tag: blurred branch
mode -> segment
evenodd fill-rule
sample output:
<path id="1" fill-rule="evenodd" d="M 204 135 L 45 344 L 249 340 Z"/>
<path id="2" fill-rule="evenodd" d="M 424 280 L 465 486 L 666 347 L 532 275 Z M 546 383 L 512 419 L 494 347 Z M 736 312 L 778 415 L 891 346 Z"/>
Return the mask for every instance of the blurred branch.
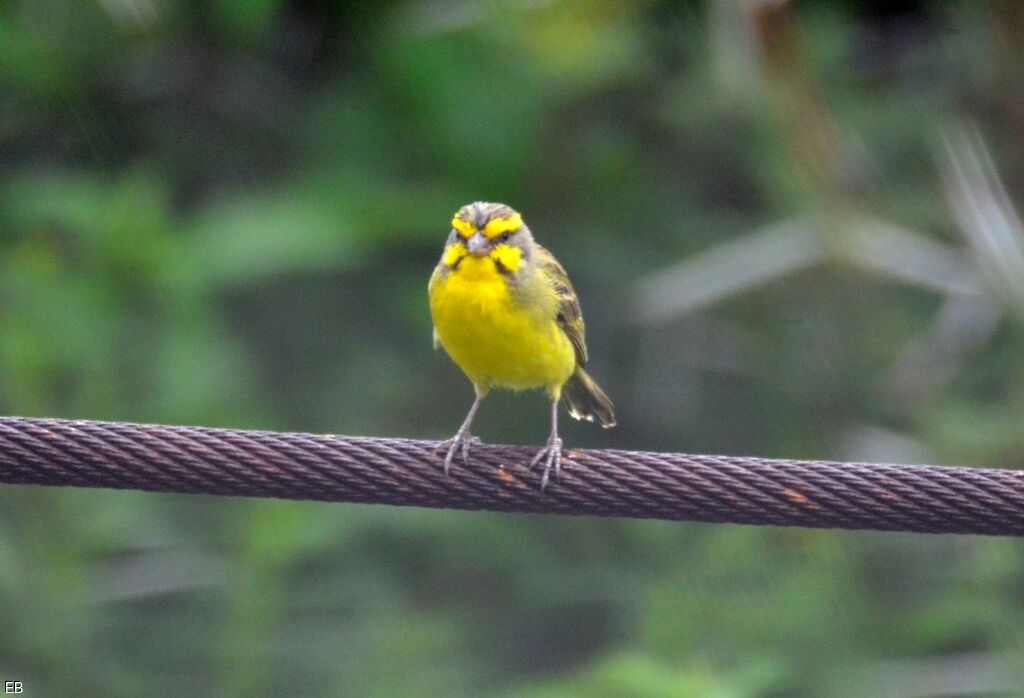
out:
<path id="1" fill-rule="evenodd" d="M 779 278 L 830 260 L 855 266 L 903 283 L 957 296 L 978 297 L 986 295 L 985 287 L 970 263 L 962 254 L 922 234 L 878 220 L 863 218 L 846 223 L 835 222 L 829 231 L 816 227 L 812 218 L 804 217 L 785 221 L 724 244 L 646 277 L 638 283 L 635 290 L 640 317 L 645 322 L 665 321 L 694 311 Z"/>
<path id="2" fill-rule="evenodd" d="M 954 218 L 963 233 L 977 263 L 994 294 L 1024 318 L 1024 229 L 993 163 L 991 156 L 977 128 L 973 126 L 960 126 L 945 131 L 942 136 L 946 192 Z"/>
<path id="3" fill-rule="evenodd" d="M 795 218 L 759 230 L 745 237 L 724 244 L 643 278 L 636 286 L 637 308 L 641 321 L 654 322 L 668 320 L 741 293 L 770 281 L 812 266 L 827 258 L 828 249 L 807 218 Z"/>
<path id="4" fill-rule="evenodd" d="M 857 197 L 857 172 L 846 159 L 839 126 L 810 67 L 799 15 L 790 2 L 769 0 L 741 3 L 724 0 L 713 5 L 711 16 L 719 76 L 726 88 L 735 87 L 735 66 L 743 65 L 748 94 L 759 96 L 747 102 L 752 118 L 761 119 L 763 113 L 772 114 L 772 130 L 783 136 L 790 162 L 789 172 L 801 174 L 807 209 L 815 213 L 776 223 L 645 277 L 636 286 L 638 316 L 645 322 L 663 322 L 826 261 L 849 265 L 904 283 L 955 297 L 986 297 L 989 285 L 966 255 L 921 233 L 865 215 Z M 1017 221 L 992 168 L 981 166 L 977 147 L 959 160 L 965 161 L 985 186 L 975 186 L 974 200 L 985 196 L 1001 205 L 986 208 L 1010 212 L 1001 216 L 1000 251 L 1012 252 L 1008 221 Z M 1007 264 L 1019 267 L 1016 279 L 1024 297 L 1024 263 L 1007 262 L 1000 268 L 1002 277 L 1009 275 Z M 760 80 L 762 89 L 751 87 Z"/>
<path id="5" fill-rule="evenodd" d="M 849 226 L 837 252 L 837 259 L 907 284 L 953 295 L 975 297 L 985 295 L 985 288 L 976 271 L 963 254 L 920 233 L 879 220 L 863 219 Z"/>
<path id="6" fill-rule="evenodd" d="M 1001 314 L 998 304 L 988 296 L 970 297 L 949 296 L 946 300 L 925 335 L 910 343 L 882 381 L 882 390 L 887 400 L 904 406 L 921 403 L 948 385 L 959 371 L 967 355 L 988 343 L 998 327 Z"/>
<path id="7" fill-rule="evenodd" d="M 124 559 L 113 560 L 99 566 L 95 572 L 92 586 L 95 590 L 94 600 L 98 603 L 132 601 L 205 588 L 223 583 L 226 575 L 222 561 L 212 557 L 175 549 L 158 550 L 135 553 Z"/>
<path id="8" fill-rule="evenodd" d="M 872 666 L 860 681 L 861 694 L 874 696 L 878 698 L 934 698 L 948 696 L 1016 695 L 1024 678 L 1019 669 L 1010 668 L 1018 664 L 1009 657 L 992 654 L 973 653 L 908 661 L 891 661 Z"/>
<path id="9" fill-rule="evenodd" d="M 161 12 L 162 3 L 157 0 L 98 0 L 100 4 L 114 22 L 123 27 L 136 27 L 143 28 L 151 25 Z"/>
<path id="10" fill-rule="evenodd" d="M 754 40 L 759 47 L 762 67 L 759 72 L 765 76 L 764 94 L 767 98 L 763 107 L 775 115 L 775 126 L 785 140 L 793 173 L 802 177 L 803 190 L 812 195 L 814 201 L 842 208 L 842 203 L 856 187 L 857 169 L 852 167 L 843 142 L 841 127 L 824 95 L 824 91 L 809 53 L 798 4 L 785 0 L 755 0 L 734 3 L 750 16 Z"/>

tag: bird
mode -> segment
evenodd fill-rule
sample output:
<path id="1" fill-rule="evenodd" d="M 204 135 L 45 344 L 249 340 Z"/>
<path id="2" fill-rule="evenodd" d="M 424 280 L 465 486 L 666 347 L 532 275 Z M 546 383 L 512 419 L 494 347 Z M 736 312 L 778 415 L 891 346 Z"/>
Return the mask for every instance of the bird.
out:
<path id="1" fill-rule="evenodd" d="M 476 396 L 460 428 L 445 445 L 444 471 L 447 476 L 457 453 L 467 465 L 471 447 L 481 442 L 469 432 L 482 402 L 492 388 L 518 390 L 543 389 L 551 403 L 551 432 L 545 446 L 532 459 L 530 470 L 543 461 L 542 493 L 547 486 L 551 471 L 560 479 L 563 442 L 558 433 L 558 403 L 563 399 L 572 418 L 598 422 L 604 429 L 617 425 L 612 401 L 584 369 L 588 360 L 584 323 L 579 301 L 565 269 L 547 249 L 537 243 L 519 212 L 502 203 L 475 202 L 462 207 L 454 215 L 442 255 L 431 276 L 428 291 L 435 349 L 440 345 L 471 382 Z"/>

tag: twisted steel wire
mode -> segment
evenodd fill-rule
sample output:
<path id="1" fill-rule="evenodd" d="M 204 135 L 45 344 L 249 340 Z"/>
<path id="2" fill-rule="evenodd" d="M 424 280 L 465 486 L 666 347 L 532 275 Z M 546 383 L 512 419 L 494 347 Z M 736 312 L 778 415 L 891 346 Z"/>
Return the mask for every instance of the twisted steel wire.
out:
<path id="1" fill-rule="evenodd" d="M 466 465 L 458 458 L 449 478 L 442 473 L 444 449 L 439 442 L 86 421 L 0 417 L 0 482 L 386 504 L 474 510 L 606 516 L 833 528 L 1024 535 L 1024 471 L 951 467 L 884 465 L 604 450 L 569 449 L 564 453 L 562 479 L 540 492 L 540 474 L 527 468 L 536 448 L 478 444 Z"/>

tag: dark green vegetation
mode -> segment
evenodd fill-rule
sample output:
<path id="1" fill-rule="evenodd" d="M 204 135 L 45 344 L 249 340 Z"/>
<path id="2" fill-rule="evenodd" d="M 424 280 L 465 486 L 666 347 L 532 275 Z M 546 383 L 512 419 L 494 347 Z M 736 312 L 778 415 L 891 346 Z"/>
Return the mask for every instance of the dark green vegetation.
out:
<path id="1" fill-rule="evenodd" d="M 592 373 L 618 404 L 619 428 L 565 424 L 568 445 L 1019 467 L 1024 459 L 1024 235 L 1007 202 L 1024 205 L 1024 17 L 1019 3 L 928 3 L 882 14 L 826 2 L 742 12 L 732 4 L 503 2 L 289 3 L 271 0 L 181 3 L 144 0 L 14 0 L 0 6 L 0 409 L 2 413 L 437 438 L 454 433 L 473 396 L 469 383 L 431 343 L 425 288 L 456 208 L 477 198 L 509 202 L 570 271 L 587 316 Z M 27 695 L 339 695 L 874 696 L 1015 695 L 1024 683 L 1024 545 L 1010 540 L 529 517 L 268 501 L 0 487 L 0 680 L 23 680 Z M 491 441 L 543 443 L 549 414 L 542 395 L 497 395 L 485 402 L 476 433 Z"/>

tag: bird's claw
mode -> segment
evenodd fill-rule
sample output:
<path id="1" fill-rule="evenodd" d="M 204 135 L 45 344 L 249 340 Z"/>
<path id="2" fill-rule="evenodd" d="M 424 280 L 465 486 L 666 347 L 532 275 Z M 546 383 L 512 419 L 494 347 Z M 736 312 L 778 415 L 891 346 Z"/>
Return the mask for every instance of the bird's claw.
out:
<path id="1" fill-rule="evenodd" d="M 545 462 L 541 485 L 541 491 L 543 492 L 548 483 L 551 470 L 554 469 L 556 480 L 560 481 L 560 472 L 562 449 L 563 442 L 561 438 L 553 435 L 549 438 L 545 447 L 538 452 L 531 462 L 529 466 L 531 470 L 539 463 L 543 460 Z"/>
<path id="2" fill-rule="evenodd" d="M 481 443 L 480 439 L 471 435 L 468 430 L 460 430 L 451 438 L 442 444 L 448 447 L 444 463 L 444 472 L 447 477 L 456 454 L 461 451 L 462 459 L 467 466 L 470 447 Z"/>

